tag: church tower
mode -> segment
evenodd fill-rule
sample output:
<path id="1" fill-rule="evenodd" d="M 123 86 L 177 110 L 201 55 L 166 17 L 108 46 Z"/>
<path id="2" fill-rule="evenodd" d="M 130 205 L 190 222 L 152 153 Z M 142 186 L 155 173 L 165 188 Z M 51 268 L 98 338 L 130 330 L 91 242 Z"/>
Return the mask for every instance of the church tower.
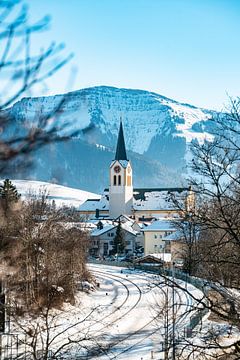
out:
<path id="1" fill-rule="evenodd" d="M 115 158 L 112 162 L 110 166 L 110 177 L 109 200 L 109 215 L 111 218 L 115 218 L 123 214 L 127 215 L 131 215 L 132 211 L 133 199 L 132 171 L 131 163 L 127 158 L 123 130 L 122 122 L 120 122 L 116 152 Z"/>

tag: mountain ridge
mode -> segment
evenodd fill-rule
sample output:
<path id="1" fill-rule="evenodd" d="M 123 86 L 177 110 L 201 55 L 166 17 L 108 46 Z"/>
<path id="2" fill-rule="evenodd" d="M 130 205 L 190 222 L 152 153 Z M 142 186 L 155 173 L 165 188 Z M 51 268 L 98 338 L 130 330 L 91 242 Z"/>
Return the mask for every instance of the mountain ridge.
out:
<path id="1" fill-rule="evenodd" d="M 37 99 L 55 97 L 53 98 L 60 97 L 64 97 L 69 95 L 75 95 L 81 92 L 87 91 L 93 89 L 110 89 L 124 91 L 130 91 L 142 93 L 147 93 L 149 94 L 158 96 L 164 99 L 181 105 L 190 107 L 196 109 L 198 109 L 209 112 L 216 112 L 215 110 L 197 106 L 189 103 L 179 101 L 153 91 L 143 89 L 133 88 L 129 88 L 104 85 L 95 85 L 97 86 L 92 86 L 83 88 L 81 89 L 70 91 L 66 93 L 51 95 L 33 96 L 35 97 L 25 96 L 20 99 L 20 100 L 15 103 L 16 104 L 22 101 L 22 100 Z"/>
<path id="2" fill-rule="evenodd" d="M 74 173 L 80 175 L 78 168 L 87 164 L 81 157 L 96 156 L 95 170 L 86 168 L 85 175 L 81 172 L 81 177 L 93 179 L 80 183 L 78 187 L 99 193 L 100 186 L 93 178 L 99 175 L 102 189 L 107 186 L 108 171 L 102 178 L 100 175 L 105 164 L 102 162 L 108 159 L 103 148 L 111 154 L 115 149 L 120 119 L 122 116 L 127 151 L 130 152 L 136 167 L 135 170 L 137 186 L 141 186 L 140 181 L 149 182 L 149 186 L 168 186 L 177 185 L 177 175 L 175 181 L 171 181 L 173 175 L 186 172 L 186 164 L 190 156 L 190 145 L 193 140 L 203 141 L 207 138 L 211 139 L 208 122 L 214 115 L 215 111 L 199 108 L 189 104 L 184 104 L 147 90 L 118 88 L 105 86 L 97 86 L 89 88 L 81 89 L 65 94 L 47 97 L 27 98 L 22 99 L 7 110 L 10 115 L 15 121 L 15 126 L 31 127 L 40 117 L 55 111 L 60 101 L 64 100 L 60 114 L 53 120 L 58 127 L 68 124 L 68 128 L 59 132 L 59 136 L 69 134 L 75 131 L 79 131 L 79 136 L 62 145 L 52 144 L 48 147 L 56 150 L 61 156 L 61 162 L 56 156 L 55 163 L 47 164 L 45 151 L 40 150 L 35 160 L 36 166 L 32 175 L 42 177 L 38 180 L 49 181 L 52 173 L 56 173 L 56 168 L 62 168 L 62 180 L 65 185 L 77 187 L 74 178 Z M 144 174 L 141 168 L 141 161 L 136 160 L 140 156 L 147 169 L 148 173 Z M 73 161 L 71 151 L 75 151 L 79 161 Z M 161 175 L 158 183 L 154 172 Z M 159 170 L 154 169 L 153 163 L 157 165 Z M 94 146 L 100 146 L 96 152 Z M 69 162 L 74 168 L 69 169 Z M 79 139 L 79 145 L 75 144 Z"/>

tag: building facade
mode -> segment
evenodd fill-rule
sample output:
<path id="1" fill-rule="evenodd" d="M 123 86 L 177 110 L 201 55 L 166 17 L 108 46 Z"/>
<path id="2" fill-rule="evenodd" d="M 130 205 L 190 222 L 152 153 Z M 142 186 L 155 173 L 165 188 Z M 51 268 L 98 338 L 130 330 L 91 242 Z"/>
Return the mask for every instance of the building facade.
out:
<path id="1" fill-rule="evenodd" d="M 101 226 L 91 232 L 91 239 L 90 254 L 94 256 L 105 257 L 110 256 L 114 246 L 114 239 L 116 235 L 117 228 L 117 224 L 115 223 L 113 224 L 109 224 L 105 226 Z M 133 254 L 135 250 L 137 234 L 137 232 L 127 225 L 123 224 L 121 226 L 121 231 L 124 238 L 125 246 L 124 254 Z"/>

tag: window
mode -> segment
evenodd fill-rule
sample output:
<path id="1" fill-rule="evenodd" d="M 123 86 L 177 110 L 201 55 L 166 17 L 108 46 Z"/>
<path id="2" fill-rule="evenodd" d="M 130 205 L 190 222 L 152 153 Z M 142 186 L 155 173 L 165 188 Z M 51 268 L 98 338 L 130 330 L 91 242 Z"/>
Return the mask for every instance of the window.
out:
<path id="1" fill-rule="evenodd" d="M 117 179 L 116 175 L 114 175 L 113 180 L 113 185 L 116 186 L 117 184 Z"/>
<path id="2" fill-rule="evenodd" d="M 154 238 L 157 239 L 157 235 L 155 234 L 154 233 Z"/>
<path id="3" fill-rule="evenodd" d="M 118 185 L 121 185 L 121 175 L 118 175 Z"/>
<path id="4" fill-rule="evenodd" d="M 104 243 L 103 248 L 103 255 L 106 256 L 108 255 L 108 243 Z"/>
<path id="5" fill-rule="evenodd" d="M 165 234 L 165 236 L 167 236 L 171 234 L 173 232 L 169 231 L 166 231 Z"/>

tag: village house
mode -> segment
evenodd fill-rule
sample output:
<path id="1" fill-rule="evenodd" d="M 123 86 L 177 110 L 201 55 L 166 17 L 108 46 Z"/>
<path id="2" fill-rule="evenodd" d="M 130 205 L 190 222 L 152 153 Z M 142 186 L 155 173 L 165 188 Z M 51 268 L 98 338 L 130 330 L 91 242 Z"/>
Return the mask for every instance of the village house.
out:
<path id="1" fill-rule="evenodd" d="M 116 231 L 118 226 L 118 222 L 108 223 L 104 223 L 100 221 L 97 226 L 91 233 L 91 237 L 90 254 L 94 256 L 106 257 L 110 255 L 114 247 L 114 239 L 116 235 Z M 121 226 L 121 231 L 124 238 L 125 246 L 125 254 L 133 254 L 135 250 L 136 246 L 136 240 L 138 232 L 133 229 L 128 223 L 122 223 Z"/>
<path id="2" fill-rule="evenodd" d="M 161 257 L 164 258 L 164 254 L 169 253 L 170 253 L 170 241 L 166 240 L 165 240 L 167 236 L 177 231 L 171 219 L 167 220 L 163 219 L 165 220 L 160 220 L 154 221 L 148 226 L 142 229 L 142 231 L 144 234 L 144 255 L 155 254 L 161 254 Z"/>
<path id="3" fill-rule="evenodd" d="M 166 244 L 166 248 L 169 252 L 170 250 L 171 258 L 171 262 L 175 264 L 176 267 L 182 267 L 183 264 L 187 256 L 187 250 L 188 250 L 186 241 L 181 231 L 177 230 L 163 237 L 163 240 Z"/>

